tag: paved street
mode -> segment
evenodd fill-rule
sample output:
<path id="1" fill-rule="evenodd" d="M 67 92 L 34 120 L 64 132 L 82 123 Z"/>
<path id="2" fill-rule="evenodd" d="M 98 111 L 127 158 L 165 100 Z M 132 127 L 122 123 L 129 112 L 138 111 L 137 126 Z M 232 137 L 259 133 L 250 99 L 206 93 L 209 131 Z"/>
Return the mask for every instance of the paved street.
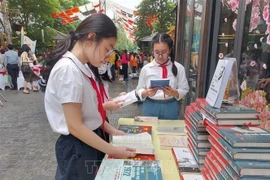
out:
<path id="1" fill-rule="evenodd" d="M 6 98 L 9 102 L 4 102 L 4 107 L 0 107 L 0 180 L 53 180 L 56 168 L 56 162 L 54 150 L 54 146 L 58 135 L 51 130 L 44 111 L 43 98 L 44 94 L 42 92 L 32 93 L 28 95 L 24 94 L 20 91 L 14 91 L 8 90 L 4 91 L 0 91 Z M 140 114 L 140 106 L 133 104 L 113 113 L 110 118 L 110 122 L 115 126 L 117 124 L 117 120 L 121 117 L 133 117 Z M 111 84 L 110 93 L 111 97 L 114 97 L 122 91 L 126 91 L 127 87 L 126 85 L 117 81 Z M 137 81 L 135 80 L 131 80 L 130 85 L 132 88 L 136 87 Z"/>

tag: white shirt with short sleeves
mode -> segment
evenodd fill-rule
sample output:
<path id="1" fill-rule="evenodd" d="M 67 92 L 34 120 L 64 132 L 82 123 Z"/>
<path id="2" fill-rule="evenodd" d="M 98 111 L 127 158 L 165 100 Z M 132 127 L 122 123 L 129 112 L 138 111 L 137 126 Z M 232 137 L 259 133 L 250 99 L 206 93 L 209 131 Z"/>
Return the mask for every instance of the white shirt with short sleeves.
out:
<path id="1" fill-rule="evenodd" d="M 173 88 L 177 90 L 179 94 L 179 98 L 176 99 L 179 100 L 183 98 L 189 90 L 189 87 L 185 72 L 185 68 L 179 63 L 178 62 L 174 62 L 177 69 L 177 74 L 176 78 L 172 72 L 172 67 L 173 63 L 170 60 L 166 63 L 167 67 L 167 73 L 168 71 L 167 77 L 170 81 L 169 85 Z M 162 69 L 158 63 L 154 60 L 153 61 L 149 63 L 143 67 L 140 73 L 138 85 L 136 89 L 137 93 L 141 100 L 146 100 L 142 98 L 142 92 L 148 88 L 150 87 L 150 80 L 161 79 L 162 79 Z M 164 94 L 162 90 L 158 90 L 156 94 L 152 97 L 148 97 L 155 100 L 164 100 Z M 165 96 L 166 99 L 171 99 L 174 97 L 166 95 Z"/>
<path id="2" fill-rule="evenodd" d="M 58 61 L 53 68 L 50 74 L 49 80 L 47 84 L 45 95 L 45 109 L 47 116 L 49 122 L 53 131 L 64 135 L 68 135 L 69 133 L 67 125 L 62 106 L 62 104 L 69 103 L 82 103 L 82 108 L 81 112 L 82 114 L 82 119 L 85 125 L 92 130 L 97 129 L 102 123 L 102 119 L 100 114 L 98 110 L 98 106 L 97 97 L 95 90 L 94 90 L 88 77 L 95 77 L 87 65 L 81 63 L 72 53 L 68 51 L 68 52 L 63 55 L 63 58 Z"/>

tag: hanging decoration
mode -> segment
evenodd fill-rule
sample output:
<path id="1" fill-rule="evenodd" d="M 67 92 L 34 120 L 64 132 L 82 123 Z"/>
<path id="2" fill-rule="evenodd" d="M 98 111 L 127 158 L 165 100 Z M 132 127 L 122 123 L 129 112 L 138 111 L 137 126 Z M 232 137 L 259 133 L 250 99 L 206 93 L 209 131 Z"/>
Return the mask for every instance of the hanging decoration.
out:
<path id="1" fill-rule="evenodd" d="M 96 3 L 89 3 L 78 7 L 74 7 L 70 9 L 60 12 L 56 12 L 52 14 L 53 17 L 60 22 L 65 25 L 68 24 L 70 24 L 78 20 L 83 20 L 90 15 L 96 13 L 104 13 L 104 9 L 100 9 L 100 3 L 97 3 L 100 1 L 96 1 Z"/>

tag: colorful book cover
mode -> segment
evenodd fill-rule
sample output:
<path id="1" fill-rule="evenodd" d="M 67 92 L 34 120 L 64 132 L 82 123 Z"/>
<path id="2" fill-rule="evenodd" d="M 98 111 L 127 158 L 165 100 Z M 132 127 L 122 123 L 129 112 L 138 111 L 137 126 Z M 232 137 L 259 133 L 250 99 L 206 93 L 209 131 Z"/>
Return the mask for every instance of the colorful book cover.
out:
<path id="1" fill-rule="evenodd" d="M 138 134 L 146 132 L 148 132 L 151 136 L 152 132 L 152 126 L 138 125 L 121 125 L 123 124 L 119 125 L 118 129 L 123 131 L 128 134 Z"/>
<path id="2" fill-rule="evenodd" d="M 128 159 L 133 160 L 156 160 L 155 155 L 151 155 L 137 154 L 136 156 L 132 158 L 128 158 Z M 109 155 L 108 154 L 108 159 L 117 159 L 119 158 L 115 158 Z"/>
<path id="3" fill-rule="evenodd" d="M 233 119 L 240 118 L 257 118 L 257 116 L 259 113 L 259 112 L 253 109 L 243 105 L 222 105 L 221 108 L 216 108 L 212 107 L 207 103 L 205 99 L 199 98 L 198 99 L 197 97 L 196 102 L 200 104 L 200 106 L 216 118 L 225 118 L 223 119 L 231 118 L 235 118 Z"/>
<path id="4" fill-rule="evenodd" d="M 198 165 L 192 154 L 189 149 L 190 148 L 172 148 L 172 151 L 175 161 L 180 173 L 190 172 L 191 173 L 196 173 L 200 172 Z"/>
<path id="5" fill-rule="evenodd" d="M 188 107 L 186 107 L 186 113 L 192 117 L 196 124 L 196 126 L 202 126 L 203 118 L 200 113 L 196 111 L 190 106 Z"/>
<path id="6" fill-rule="evenodd" d="M 138 116 L 134 117 L 134 124 L 150 123 L 153 124 L 151 123 L 155 124 L 158 124 L 158 117 L 148 116 Z"/>
<path id="7" fill-rule="evenodd" d="M 185 120 L 185 123 L 189 132 L 194 135 L 194 137 L 198 140 L 208 140 L 209 133 L 205 131 L 206 132 L 197 132 L 189 121 Z"/>
<path id="8" fill-rule="evenodd" d="M 173 147 L 187 147 L 187 136 L 159 136 L 160 148 L 163 149 L 171 149 Z"/>
<path id="9" fill-rule="evenodd" d="M 206 121 L 206 123 L 228 142 L 232 147 L 250 147 L 269 148 L 270 146 L 270 133 L 267 131 L 257 126 L 218 126 L 208 121 Z"/>
<path id="10" fill-rule="evenodd" d="M 197 154 L 202 156 L 206 156 L 210 149 L 211 148 L 197 148 L 195 144 L 194 144 L 190 138 L 188 138 L 188 144 L 195 150 Z"/>
<path id="11" fill-rule="evenodd" d="M 110 159 L 103 159 L 103 160 L 96 176 L 95 180 L 136 180 L 140 179 L 157 180 L 162 180 L 162 176 L 160 162 L 156 160 L 154 161 L 140 161 L 130 160 Z"/>
<path id="12" fill-rule="evenodd" d="M 225 140 L 218 134 L 209 126 L 208 125 L 207 130 L 210 134 L 211 133 L 212 138 L 214 138 L 226 152 L 230 155 L 232 159 L 237 160 L 252 160 L 269 161 L 270 159 L 270 155 L 269 157 L 270 151 L 270 149 L 268 148 L 251 148 L 245 147 L 247 148 L 241 148 L 233 147 Z"/>

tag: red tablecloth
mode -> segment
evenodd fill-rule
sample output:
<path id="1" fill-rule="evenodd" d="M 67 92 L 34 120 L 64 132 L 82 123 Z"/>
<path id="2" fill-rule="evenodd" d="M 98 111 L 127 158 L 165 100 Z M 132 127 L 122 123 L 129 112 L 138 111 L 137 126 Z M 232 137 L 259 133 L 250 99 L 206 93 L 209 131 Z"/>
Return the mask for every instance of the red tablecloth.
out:
<path id="1" fill-rule="evenodd" d="M 0 71 L 0 74 L 5 75 L 6 75 L 6 71 Z"/>

